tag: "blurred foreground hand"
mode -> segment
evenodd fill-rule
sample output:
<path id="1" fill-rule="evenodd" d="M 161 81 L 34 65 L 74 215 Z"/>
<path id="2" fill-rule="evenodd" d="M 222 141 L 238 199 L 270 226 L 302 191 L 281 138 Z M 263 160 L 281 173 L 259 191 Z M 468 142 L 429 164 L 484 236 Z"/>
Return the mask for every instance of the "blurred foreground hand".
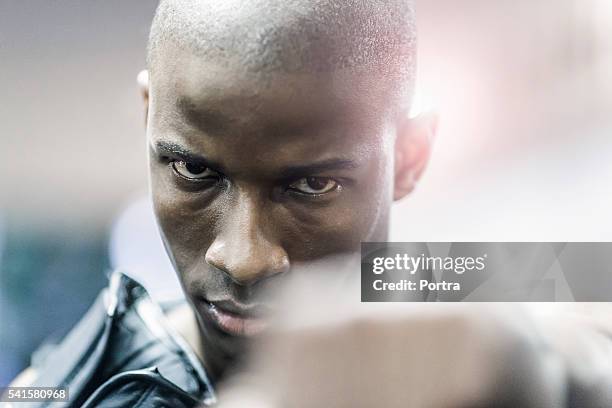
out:
<path id="1" fill-rule="evenodd" d="M 220 408 L 246 407 L 382 407 L 443 408 L 492 407 L 612 407 L 612 311 L 610 305 L 546 304 L 541 305 L 476 303 L 472 304 L 411 303 L 397 304 L 363 304 L 359 302 L 359 282 L 306 281 L 298 279 L 285 293 L 284 308 L 276 327 L 254 346 L 249 364 L 222 387 L 220 394 Z"/>

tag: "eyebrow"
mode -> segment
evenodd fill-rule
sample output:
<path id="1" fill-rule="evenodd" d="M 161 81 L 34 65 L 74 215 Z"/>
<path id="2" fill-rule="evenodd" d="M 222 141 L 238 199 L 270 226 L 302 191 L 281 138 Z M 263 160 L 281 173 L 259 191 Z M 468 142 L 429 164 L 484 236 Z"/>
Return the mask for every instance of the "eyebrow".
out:
<path id="1" fill-rule="evenodd" d="M 353 160 L 340 158 L 331 158 L 317 162 L 303 165 L 287 166 L 279 170 L 279 179 L 284 180 L 297 178 L 333 170 L 341 170 L 354 169 L 358 167 L 358 163 Z M 179 144 L 172 142 L 161 140 L 155 143 L 155 151 L 159 154 L 171 155 L 188 162 L 205 166 L 224 173 L 222 164 L 210 160 L 203 156 L 192 152 Z"/>
<path id="2" fill-rule="evenodd" d="M 159 154 L 175 156 L 176 157 L 183 161 L 191 163 L 205 166 L 218 171 L 222 171 L 222 166 L 218 163 L 214 162 L 199 154 L 194 153 L 183 146 L 179 144 L 172 142 L 162 140 L 155 142 L 154 150 Z"/>
<path id="3" fill-rule="evenodd" d="M 319 162 L 303 165 L 289 166 L 280 170 L 280 177 L 283 179 L 289 179 L 301 177 L 333 170 L 343 170 L 354 169 L 358 167 L 358 164 L 354 161 L 349 159 L 335 158 L 331 158 Z"/>

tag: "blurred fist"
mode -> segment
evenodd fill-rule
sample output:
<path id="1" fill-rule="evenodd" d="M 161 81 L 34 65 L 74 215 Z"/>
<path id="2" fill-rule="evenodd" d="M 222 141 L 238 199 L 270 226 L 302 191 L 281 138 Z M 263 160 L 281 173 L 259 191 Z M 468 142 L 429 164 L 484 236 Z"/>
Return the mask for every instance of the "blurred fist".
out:
<path id="1" fill-rule="evenodd" d="M 360 303 L 359 280 L 354 280 L 356 265 L 335 261 L 293 275 L 287 287 L 273 289 L 282 296 L 274 327 L 254 343 L 246 366 L 220 388 L 220 408 L 247 407 L 277 408 L 284 407 L 408 407 L 412 408 L 543 407 L 549 408 L 572 407 L 612 407 L 612 305 L 575 304 L 433 303 Z"/>
<path id="2" fill-rule="evenodd" d="M 378 315 L 356 316 L 331 325 L 324 324 L 278 331 L 258 347 L 253 371 L 236 378 L 221 397 L 221 407 L 259 406 L 264 407 L 427 407 L 451 408 L 478 407 L 564 407 L 564 379 L 560 358 L 545 346 L 519 309 L 494 305 L 438 304 L 411 304 L 389 308 Z"/>
<path id="3" fill-rule="evenodd" d="M 512 407 L 565 407 L 565 378 L 562 359 L 549 345 L 528 312 L 522 306 L 505 304 L 361 303 L 359 299 L 359 281 L 347 278 L 354 265 L 322 265 L 320 269 L 336 271 L 331 278 L 329 272 L 316 279 L 312 271 L 295 275 L 288 287 L 275 292 L 284 294 L 275 327 L 253 346 L 248 366 L 226 383 L 220 393 L 221 407 L 402 407 L 421 408 Z"/>

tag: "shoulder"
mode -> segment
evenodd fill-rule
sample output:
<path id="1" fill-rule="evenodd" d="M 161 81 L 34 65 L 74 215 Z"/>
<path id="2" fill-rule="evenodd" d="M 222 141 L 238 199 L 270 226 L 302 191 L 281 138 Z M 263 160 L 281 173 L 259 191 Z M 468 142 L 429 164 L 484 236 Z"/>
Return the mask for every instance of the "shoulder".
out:
<path id="1" fill-rule="evenodd" d="M 97 398 L 96 406 L 103 406 L 101 399 L 115 401 L 119 398 L 132 398 L 145 392 L 150 397 L 163 390 L 163 395 L 179 397 L 170 390 L 181 391 L 180 398 L 190 397 L 195 401 L 214 401 L 214 394 L 212 386 L 201 364 L 193 352 L 174 331 L 167 322 L 160 306 L 153 302 L 140 284 L 126 275 L 116 271 L 111 275 L 108 287 L 100 295 L 87 313 L 63 340 L 42 358 L 35 359 L 32 368 L 36 378 L 30 384 L 34 386 L 68 387 L 70 396 L 70 406 L 80 406 L 92 398 Z"/>

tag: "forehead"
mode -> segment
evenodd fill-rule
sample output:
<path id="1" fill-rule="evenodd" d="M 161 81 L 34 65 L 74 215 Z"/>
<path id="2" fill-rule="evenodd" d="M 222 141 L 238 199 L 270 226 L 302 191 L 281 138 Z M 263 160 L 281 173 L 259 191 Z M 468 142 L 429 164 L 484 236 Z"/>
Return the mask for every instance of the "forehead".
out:
<path id="1" fill-rule="evenodd" d="M 340 150 L 349 145 L 359 148 L 376 145 L 388 126 L 393 113 L 388 108 L 389 90 L 375 81 L 371 73 L 354 70 L 344 70 L 322 73 L 313 72 L 297 73 L 259 73 L 242 69 L 230 60 L 210 61 L 179 49 L 169 49 L 158 63 L 151 77 L 150 125 L 154 131 L 151 137 L 172 137 L 176 143 L 187 143 L 199 150 L 218 150 L 219 154 L 228 155 L 228 150 L 238 145 L 251 148 L 254 154 L 264 148 L 267 153 L 292 151 L 291 159 L 301 160 L 300 156 L 315 154 L 324 146 Z"/>
<path id="2" fill-rule="evenodd" d="M 329 116 L 340 120 L 351 116 L 350 121 L 366 119 L 376 111 L 377 117 L 385 113 L 386 108 L 393 105 L 393 85 L 376 77 L 374 73 L 364 68 L 330 70 L 325 72 L 309 71 L 288 73 L 281 71 L 253 71 L 241 65 L 239 60 L 228 58 L 214 59 L 198 56 L 186 49 L 167 47 L 163 51 L 163 57 L 158 59 L 152 74 L 152 88 L 153 102 L 167 110 L 185 113 L 190 111 L 238 113 L 241 118 L 247 119 L 289 120 Z"/>

